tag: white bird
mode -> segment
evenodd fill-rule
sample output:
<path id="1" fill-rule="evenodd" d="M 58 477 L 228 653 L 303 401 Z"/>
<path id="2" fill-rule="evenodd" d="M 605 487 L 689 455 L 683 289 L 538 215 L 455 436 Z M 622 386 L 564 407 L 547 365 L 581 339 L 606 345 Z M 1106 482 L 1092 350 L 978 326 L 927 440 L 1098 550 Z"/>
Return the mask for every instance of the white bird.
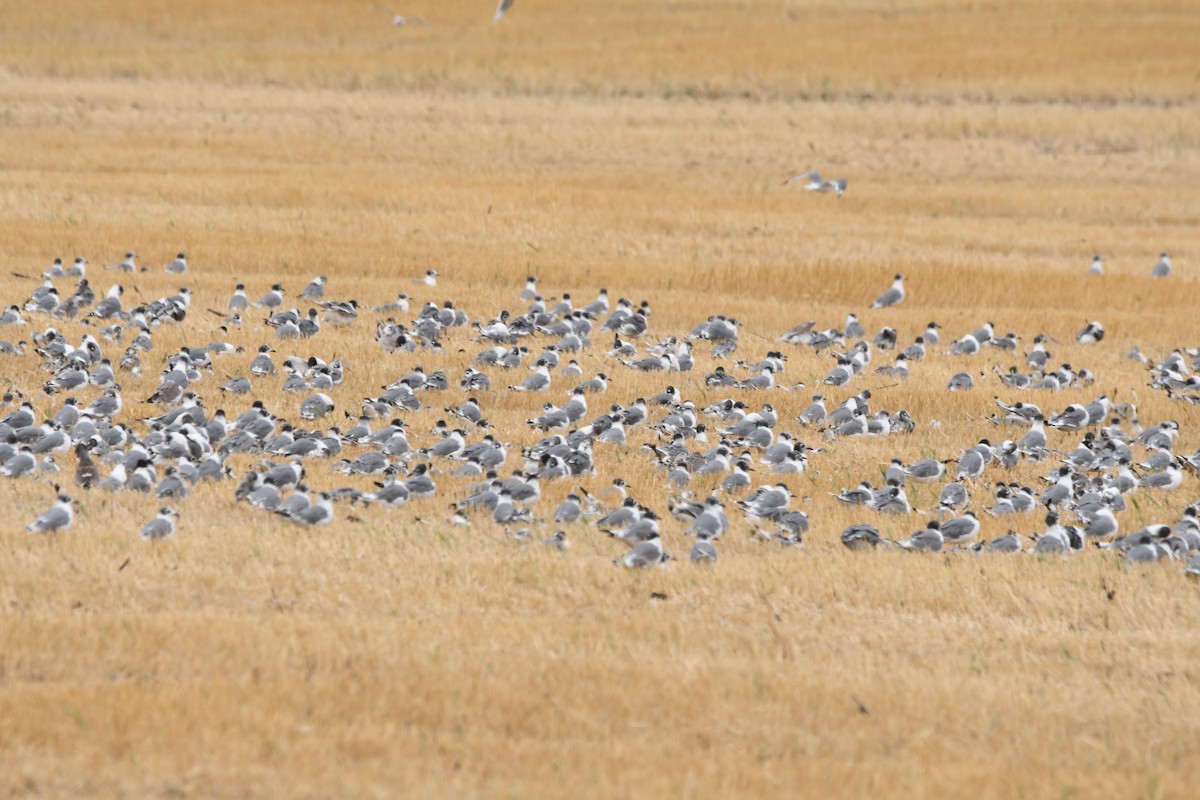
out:
<path id="1" fill-rule="evenodd" d="M 901 303 L 905 298 L 906 294 L 903 282 L 905 278 L 902 274 L 895 275 L 892 287 L 885 292 L 872 304 L 871 308 L 880 308 L 889 307 Z"/>
<path id="2" fill-rule="evenodd" d="M 1103 275 L 1103 264 L 1101 255 L 1097 254 L 1093 259 L 1090 266 L 1087 271 L 1087 275 Z"/>
<path id="3" fill-rule="evenodd" d="M 134 252 L 130 251 L 126 253 L 125 260 L 115 264 L 105 265 L 105 270 L 113 270 L 129 272 L 136 272 L 136 260 L 137 256 Z"/>
<path id="4" fill-rule="evenodd" d="M 644 569 L 665 564 L 672 557 L 662 549 L 661 540 L 658 536 L 639 542 L 620 558 L 613 563 L 630 568 L 640 568 Z"/>
<path id="5" fill-rule="evenodd" d="M 142 527 L 140 535 L 143 540 L 154 541 L 169 537 L 175 533 L 176 527 L 175 519 L 179 514 L 170 507 L 162 507 L 155 518 L 147 523 Z"/>
<path id="6" fill-rule="evenodd" d="M 165 271 L 174 274 L 181 274 L 186 273 L 188 268 L 185 253 L 180 252 L 173 261 L 166 265 Z"/>
<path id="7" fill-rule="evenodd" d="M 499 0 L 495 14 L 493 19 L 493 23 L 499 22 L 506 12 L 512 7 L 514 0 Z"/>
<path id="8" fill-rule="evenodd" d="M 1077 333 L 1076 339 L 1081 344 L 1094 344 L 1100 342 L 1103 338 L 1105 333 L 1102 324 L 1098 321 L 1091 321 Z"/>
<path id="9" fill-rule="evenodd" d="M 848 181 L 843 178 L 832 180 L 824 180 L 819 172 L 812 171 L 792 176 L 784 181 L 783 186 L 799 181 L 806 181 L 803 188 L 808 191 L 823 193 L 835 191 L 838 198 L 842 197 L 846 188 Z"/>
<path id="10" fill-rule="evenodd" d="M 403 26 L 409 24 L 418 25 L 424 27 L 429 27 L 428 23 L 422 19 L 413 17 L 406 17 L 396 13 L 389 7 L 372 5 L 368 7 L 368 10 L 376 10 L 386 13 L 391 19 L 393 25 L 398 26 Z"/>
<path id="11" fill-rule="evenodd" d="M 1170 275 L 1171 269 L 1171 261 L 1168 253 L 1163 252 L 1157 262 L 1152 269 L 1152 278 L 1164 278 Z"/>
<path id="12" fill-rule="evenodd" d="M 534 365 L 534 374 L 528 377 L 523 383 L 509 387 L 512 391 L 527 392 L 537 392 L 544 391 L 550 386 L 550 378 L 546 362 L 540 358 Z"/>
<path id="13" fill-rule="evenodd" d="M 74 517 L 73 506 L 74 500 L 64 493 L 59 492 L 56 504 L 43 513 L 33 522 L 28 525 L 26 530 L 31 533 L 49 533 L 67 528 L 72 524 Z"/>

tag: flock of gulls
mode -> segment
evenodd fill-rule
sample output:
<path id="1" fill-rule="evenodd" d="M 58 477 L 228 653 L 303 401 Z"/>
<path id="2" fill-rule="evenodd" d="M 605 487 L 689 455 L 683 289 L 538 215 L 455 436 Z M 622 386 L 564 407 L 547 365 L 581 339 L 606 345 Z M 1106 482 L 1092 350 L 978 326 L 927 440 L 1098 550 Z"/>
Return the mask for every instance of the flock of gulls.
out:
<path id="1" fill-rule="evenodd" d="M 90 287 L 87 260 L 56 261 L 40 275 L 13 272 L 29 293 L 0 314 L 0 354 L 10 381 L 0 421 L 0 477 L 53 483 L 58 498 L 26 528 L 45 535 L 70 529 L 78 506 L 72 494 L 139 493 L 155 512 L 140 530 L 146 541 L 170 538 L 184 522 L 189 494 L 202 482 L 227 486 L 229 501 L 299 527 L 361 522 L 364 507 L 382 507 L 409 524 L 462 525 L 518 541 L 567 550 L 574 535 L 611 536 L 616 564 L 635 569 L 659 566 L 673 559 L 667 543 L 683 543 L 692 563 L 716 563 L 722 536 L 746 535 L 768 547 L 800 547 L 811 527 L 795 479 L 812 469 L 838 468 L 838 442 L 853 437 L 903 436 L 941 423 L 880 406 L 880 398 L 929 360 L 968 361 L 986 350 L 1010 367 L 994 364 L 994 436 L 910 464 L 898 459 L 833 495 L 861 517 L 840 535 L 846 548 L 1064 555 L 1096 548 L 1138 563 L 1171 560 L 1200 576 L 1200 500 L 1174 518 L 1129 531 L 1126 512 L 1136 495 L 1179 492 L 1187 473 L 1200 469 L 1200 452 L 1178 453 L 1179 422 L 1141 420 L 1136 406 L 1099 392 L 1089 404 L 1054 405 L 1056 390 L 1100 384 L 1092 370 L 1053 358 L 1054 339 L 1038 333 L 1023 354 L 1017 332 L 999 333 L 991 321 L 952 339 L 935 320 L 909 337 L 888 326 L 870 333 L 852 312 L 838 328 L 805 321 L 753 350 L 738 319 L 713 313 L 686 331 L 657 331 L 649 301 L 611 300 L 606 290 L 579 304 L 568 291 L 547 299 L 534 276 L 491 317 L 471 315 L 452 300 L 437 299 L 439 273 L 430 268 L 388 304 L 372 307 L 330 296 L 336 283 L 319 275 L 297 292 L 278 283 L 254 292 L 238 282 L 227 299 L 197 305 L 188 286 L 148 302 L 127 303 L 123 283 L 145 269 L 134 252 L 103 268 L 116 275 L 102 295 Z M 341 386 L 355 365 L 317 355 L 330 329 L 361 336 L 395 378 L 371 397 L 350 396 Z M 1147 385 L 1181 404 L 1200 404 L 1200 351 L 1181 347 L 1154 359 L 1134 349 L 1125 355 L 1145 368 Z M 660 373 L 673 382 L 654 395 L 609 397 L 609 381 L 620 372 Z M 808 349 L 831 366 L 796 382 L 783 381 L 789 354 Z M 488 413 L 504 396 L 529 405 L 525 425 L 501 431 Z M 637 458 L 652 466 L 655 478 L 637 492 L 622 476 L 600 474 L 604 464 L 630 465 Z M 451 350 L 467 353 L 461 375 L 422 369 L 422 358 Z M 1103 326 L 1093 321 L 1079 331 L 1074 351 L 1080 358 L 1103 341 Z M 871 305 L 872 310 L 897 306 L 909 297 L 902 274 Z M 880 519 L 919 518 L 911 535 L 894 540 L 880 533 Z M 770 401 L 803 389 L 802 413 L 783 419 Z M 155 341 L 168 327 L 189 332 L 188 345 L 167 353 Z M 1005 520 L 1010 532 L 985 543 L 979 539 L 983 515 Z M 1012 478 L 1014 466 L 1035 462 L 1044 484 L 1032 487 Z M 926 483 L 937 504 L 918 510 L 907 491 Z M 162 269 L 182 283 L 190 271 L 182 251 Z M 560 503 L 543 503 L 543 488 L 559 482 L 571 488 Z M 973 369 L 953 377 L 947 391 L 974 390 Z M 257 344 L 248 350 L 217 338 L 234 330 Z M 278 411 L 284 396 L 299 400 L 294 417 Z M 1165 253 L 1150 274 L 1165 278 L 1171 265 Z"/>

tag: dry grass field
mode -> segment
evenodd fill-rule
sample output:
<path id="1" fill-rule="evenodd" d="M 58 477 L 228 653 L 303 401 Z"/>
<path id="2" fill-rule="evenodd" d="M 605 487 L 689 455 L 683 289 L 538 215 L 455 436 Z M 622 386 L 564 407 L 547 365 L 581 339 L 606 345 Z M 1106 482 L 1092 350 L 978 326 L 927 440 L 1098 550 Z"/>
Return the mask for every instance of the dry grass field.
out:
<path id="1" fill-rule="evenodd" d="M 127 307 L 190 286 L 195 300 L 184 323 L 157 328 L 140 377 L 122 373 L 123 420 L 143 432 L 162 363 L 182 345 L 228 340 L 247 352 L 218 358 L 198 387 L 212 407 L 240 411 L 256 398 L 297 425 L 301 395 L 279 393 L 282 377 L 258 379 L 249 398 L 220 397 L 218 385 L 245 371 L 258 344 L 276 341 L 257 311 L 229 332 L 205 308 L 223 309 L 237 281 L 256 299 L 278 280 L 294 295 L 316 274 L 329 275 L 328 296 L 377 305 L 408 291 L 415 305 L 452 299 L 475 320 L 526 309 L 517 296 L 531 274 L 549 295 L 589 302 L 600 288 L 651 305 L 650 342 L 723 312 L 744 323 L 738 358 L 761 358 L 781 332 L 809 318 L 828 328 L 856 311 L 870 334 L 890 324 L 906 344 L 933 319 L 945 328 L 943 344 L 902 383 L 868 374 L 826 394 L 833 402 L 870 387 L 875 408 L 908 409 L 919 427 L 910 435 L 827 441 L 794 421 L 834 359 L 790 344 L 783 382 L 809 388 L 769 393 L 705 388 L 714 360 L 701 342 L 693 372 L 643 375 L 606 358 L 608 335 L 597 331 L 579 363 L 613 379 L 588 416 L 673 384 L 699 407 L 729 396 L 775 404 L 782 429 L 826 450 L 788 482 L 813 522 L 802 549 L 755 542 L 736 507 L 712 568 L 688 564 L 689 541 L 666 511 L 670 488 L 639 445 L 657 436 L 638 428 L 624 447 L 596 446 L 597 477 L 544 483 L 541 518 L 579 483 L 596 492 L 619 475 L 664 519 L 664 545 L 679 561 L 646 571 L 613 568 L 624 547 L 590 526 L 570 526 L 567 553 L 537 545 L 555 526 L 535 523 L 530 546 L 481 517 L 469 528 L 450 525 L 448 508 L 474 480 L 437 474 L 438 496 L 396 509 L 339 505 L 332 525 L 307 529 L 233 501 L 234 482 L 203 483 L 179 503 L 179 533 L 152 545 L 137 536 L 158 505 L 151 496 L 80 491 L 76 524 L 57 536 L 23 532 L 54 497 L 44 478 L 0 479 L 8 519 L 0 546 L 0 797 L 1195 797 L 1200 790 L 1200 589 L 1174 561 L 1135 568 L 1096 548 L 1067 558 L 845 550 L 839 533 L 863 520 L 898 539 L 923 526 L 926 515 L 892 518 L 842 507 L 827 494 L 880 476 L 890 457 L 951 459 L 984 436 L 1017 439 L 1024 430 L 988 425 L 994 394 L 1056 410 L 1103 393 L 1137 405 L 1142 424 L 1179 420 L 1178 454 L 1200 447 L 1200 411 L 1148 388 L 1145 368 L 1120 356 L 1135 344 L 1152 357 L 1200 344 L 1196 307 L 1200 277 L 1200 10 L 1189 2 L 824 2 L 519 0 L 498 25 L 487 3 L 413 1 L 396 9 L 432 23 L 399 27 L 361 2 L 0 1 L 0 306 L 24 302 L 53 258 L 87 257 L 97 294 L 123 280 Z M 372 339 L 374 315 L 277 350 L 345 361 L 335 420 L 418 364 L 450 375 L 451 387 L 404 416 L 414 447 L 433 444 L 432 426 L 465 397 L 456 380 L 484 344 L 455 328 L 439 353 L 385 354 Z M 991 369 L 1016 364 L 1039 332 L 1053 335 L 1055 359 L 1095 372 L 1095 387 L 1023 394 L 1003 387 Z M 525 375 L 495 370 L 481 403 L 519 467 L 519 447 L 540 439 L 523 421 L 574 383 L 556 376 L 550 395 L 519 396 L 502 388 Z M 1173 522 L 1200 491 L 1190 473 L 1173 493 L 1137 490 L 1121 528 Z M 47 374 L 35 355 L 0 357 L 0 381 L 30 393 L 39 415 L 54 414 L 65 396 L 40 393 Z M 989 320 L 1022 336 L 1018 355 L 946 356 L 948 342 Z M 850 181 L 843 199 L 780 183 L 809 168 Z M 53 324 L 75 343 L 94 326 L 27 313 L 28 328 L 0 328 L 13 342 Z M 1043 531 L 1041 514 L 983 521 L 983 537 Z M 908 276 L 909 299 L 895 309 L 868 309 L 898 271 Z M 309 464 L 314 489 L 373 485 Z M 127 276 L 101 270 L 132 248 L 150 271 Z M 1094 318 L 1108 329 L 1102 344 L 1076 345 L 1075 331 Z M 974 391 L 947 394 L 945 381 L 964 368 L 977 376 Z M 1054 463 L 1021 463 L 1011 479 L 1033 485 Z M 940 484 L 909 486 L 914 506 L 932 509 Z M 1152 282 L 1149 270 L 1164 249 L 1174 256 L 1174 275 Z M 974 488 L 976 510 L 990 506 L 992 472 Z M 189 254 L 186 277 L 162 272 L 178 250 Z M 236 454 L 227 460 L 239 478 L 260 459 Z M 1083 276 L 1094 252 L 1105 255 L 1104 277 Z M 1050 431 L 1051 447 L 1072 447 L 1080 435 Z M 430 267 L 442 276 L 434 288 L 411 282 Z M 691 489 L 703 497 L 718 481 L 696 478 Z M 68 485 L 76 458 L 58 456 Z"/>

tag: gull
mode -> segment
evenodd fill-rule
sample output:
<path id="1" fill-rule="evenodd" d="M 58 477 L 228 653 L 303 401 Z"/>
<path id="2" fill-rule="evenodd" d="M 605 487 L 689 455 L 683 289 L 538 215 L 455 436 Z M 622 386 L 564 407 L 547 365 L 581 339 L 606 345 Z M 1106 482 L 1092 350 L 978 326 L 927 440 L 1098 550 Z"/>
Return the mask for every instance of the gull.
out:
<path id="1" fill-rule="evenodd" d="M 85 442 L 80 442 L 75 446 L 75 451 L 78 461 L 75 474 L 75 478 L 77 485 L 86 490 L 91 488 L 99 482 L 99 471 Z"/>
<path id="2" fill-rule="evenodd" d="M 1086 324 L 1084 328 L 1079 331 L 1076 336 L 1077 341 L 1081 344 L 1094 344 L 1100 342 L 1103 338 L 1105 333 L 1102 324 L 1097 321 L 1093 321 Z"/>
<path id="3" fill-rule="evenodd" d="M 188 268 L 185 253 L 180 252 L 173 261 L 165 266 L 165 272 L 173 274 L 181 274 L 186 273 Z"/>
<path id="4" fill-rule="evenodd" d="M 837 493 L 828 493 L 832 496 L 845 503 L 852 505 L 864 505 L 869 506 L 873 505 L 874 491 L 873 485 L 868 481 L 863 481 L 856 487 L 848 489 L 843 489 Z"/>
<path id="5" fill-rule="evenodd" d="M 102 319 L 108 319 L 120 315 L 122 311 L 121 298 L 124 290 L 120 284 L 113 284 L 105 296 L 87 316 Z"/>
<path id="6" fill-rule="evenodd" d="M 957 461 L 957 479 L 969 478 L 975 479 L 981 476 L 987 463 L 981 449 L 983 447 L 991 447 L 984 439 L 980 444 L 964 451 Z"/>
<path id="7" fill-rule="evenodd" d="M 492 23 L 497 23 L 513 5 L 514 0 L 499 0 Z"/>
<path id="8" fill-rule="evenodd" d="M 623 528 L 610 528 L 608 532 L 610 536 L 620 539 L 632 545 L 641 542 L 659 538 L 660 534 L 658 519 L 653 511 L 645 510 L 641 517 Z"/>
<path id="9" fill-rule="evenodd" d="M 381 503 L 396 507 L 403 505 L 409 501 L 410 493 L 404 482 L 396 482 L 394 472 L 388 474 L 387 479 L 382 483 L 376 483 L 377 489 L 373 492 L 364 495 L 363 499 L 370 503 Z"/>
<path id="10" fill-rule="evenodd" d="M 560 523 L 573 523 L 579 521 L 582 515 L 582 511 L 579 496 L 571 492 L 556 509 L 553 516 L 554 521 Z"/>
<path id="11" fill-rule="evenodd" d="M 125 260 L 117 263 L 103 266 L 107 270 L 114 270 L 128 272 L 132 272 L 136 271 L 136 260 L 137 256 L 134 252 L 130 251 L 125 254 Z"/>
<path id="12" fill-rule="evenodd" d="M 1182 471 L 1179 465 L 1172 462 L 1161 471 L 1143 477 L 1138 480 L 1138 486 L 1169 491 L 1179 487 L 1182 481 Z"/>
<path id="13" fill-rule="evenodd" d="M 375 313 L 382 313 L 405 312 L 409 311 L 409 296 L 405 293 L 400 293 L 395 301 L 383 305 L 370 307 L 370 310 Z"/>
<path id="14" fill-rule="evenodd" d="M 1087 408 L 1078 404 L 1071 404 L 1061 412 L 1052 416 L 1045 424 L 1057 429 L 1067 431 L 1077 431 L 1081 430 L 1089 425 L 1090 416 Z M 1034 420 L 1042 419 L 1039 414 Z"/>
<path id="15" fill-rule="evenodd" d="M 329 301 L 317 302 L 325 311 L 325 321 L 337 327 L 349 325 L 357 319 L 358 313 L 358 304 L 356 300 L 347 301 Z"/>
<path id="16" fill-rule="evenodd" d="M 939 460 L 930 458 L 915 462 L 907 467 L 904 471 L 909 476 L 919 481 L 935 481 L 941 478 L 945 471 L 945 465 Z"/>
<path id="17" fill-rule="evenodd" d="M 979 352 L 980 346 L 979 341 L 974 334 L 966 334 L 960 339 L 951 344 L 950 355 L 973 355 Z"/>
<path id="18" fill-rule="evenodd" d="M 543 540 L 543 545 L 554 548 L 560 552 L 564 552 L 570 548 L 570 544 L 565 531 L 560 530 L 555 532 L 552 536 Z"/>
<path id="19" fill-rule="evenodd" d="M 275 365 L 269 354 L 274 350 L 267 344 L 262 344 L 258 349 L 258 353 L 251 363 L 250 367 L 250 371 L 253 375 L 260 376 L 274 375 L 276 369 Z"/>
<path id="20" fill-rule="evenodd" d="M 671 556 L 663 550 L 660 538 L 656 537 L 639 542 L 620 558 L 613 561 L 615 565 L 630 568 L 637 568 L 646 569 L 651 567 L 664 565 L 667 561 L 671 560 Z M 505 1 L 511 3 L 511 0 L 502 0 L 502 6 Z"/>
<path id="21" fill-rule="evenodd" d="M 804 190 L 824 193 L 835 191 L 838 198 L 843 196 L 848 182 L 846 179 L 824 180 L 818 172 L 810 171 L 790 177 L 784 181 L 782 185 L 788 185 L 794 182 L 805 181 Z"/>
<path id="22" fill-rule="evenodd" d="M 824 395 L 818 393 L 812 396 L 812 402 L 805 411 L 800 414 L 796 419 L 804 425 L 815 425 L 823 422 L 827 414 Z"/>
<path id="23" fill-rule="evenodd" d="M 841 541 L 843 545 L 852 550 L 862 550 L 875 548 L 882 544 L 886 545 L 890 543 L 880 535 L 879 531 L 873 526 L 866 524 L 854 524 L 844 530 L 841 536 Z"/>
<path id="24" fill-rule="evenodd" d="M 876 492 L 871 503 L 877 512 L 883 513 L 906 514 L 912 510 L 904 490 L 901 486 L 893 484 Z"/>
<path id="25" fill-rule="evenodd" d="M 335 406 L 334 401 L 327 395 L 319 392 L 312 395 L 303 401 L 300 410 L 300 415 L 303 419 L 311 420 L 317 417 L 322 417 L 330 413 L 334 410 Z"/>
<path id="26" fill-rule="evenodd" d="M 74 500 L 68 495 L 59 491 L 55 505 L 43 513 L 33 522 L 27 526 L 26 530 L 31 533 L 49 533 L 67 528 L 72 524 L 74 517 L 73 506 Z"/>
<path id="27" fill-rule="evenodd" d="M 252 388 L 251 381 L 245 377 L 236 377 L 219 387 L 222 392 L 226 392 L 234 394 L 245 394 L 250 392 Z"/>
<path id="28" fill-rule="evenodd" d="M 1091 521 L 1087 523 L 1083 531 L 1084 535 L 1089 538 L 1107 538 L 1115 535 L 1120 528 L 1112 510 L 1106 507 L 1100 507 Z"/>
<path id="29" fill-rule="evenodd" d="M 26 322 L 21 315 L 21 308 L 16 304 L 11 304 L 0 316 L 0 325 L 25 325 Z"/>
<path id="30" fill-rule="evenodd" d="M 29 446 L 24 444 L 17 452 L 9 457 L 0 468 L 0 476 L 17 478 L 26 475 L 32 475 L 37 466 L 37 461 Z"/>
<path id="31" fill-rule="evenodd" d="M 950 392 L 969 390 L 974 388 L 974 381 L 972 376 L 967 372 L 959 372 L 952 376 L 947 385 L 947 391 Z"/>
<path id="32" fill-rule="evenodd" d="M 1047 530 L 1035 540 L 1034 552 L 1038 554 L 1063 554 L 1068 553 L 1073 549 L 1072 532 L 1077 537 L 1078 533 L 1075 529 L 1062 526 L 1059 522 L 1059 517 L 1053 510 L 1047 514 L 1046 520 Z"/>
<path id="33" fill-rule="evenodd" d="M 538 392 L 545 391 L 550 386 L 550 378 L 546 360 L 538 359 L 533 368 L 535 373 L 528 377 L 525 381 L 518 385 L 514 385 L 509 387 L 511 391 L 526 392 Z"/>
<path id="34" fill-rule="evenodd" d="M 1010 530 L 1007 533 L 992 540 L 982 547 L 982 552 L 1016 553 L 1022 552 L 1023 548 L 1021 540 L 1018 534 Z"/>
<path id="35" fill-rule="evenodd" d="M 852 339 L 862 339 L 865 335 L 865 330 L 861 324 L 857 315 L 853 313 L 848 313 L 845 322 L 845 336 Z"/>
<path id="36" fill-rule="evenodd" d="M 233 312 L 238 312 L 246 310 L 249 306 L 249 302 L 245 292 L 245 288 L 244 283 L 236 283 L 235 292 L 231 296 L 228 306 L 229 310 Z"/>
<path id="37" fill-rule="evenodd" d="M 398 27 L 410 24 L 414 24 L 423 27 L 429 27 L 428 23 L 422 19 L 413 17 L 408 17 L 395 13 L 391 8 L 384 6 L 370 5 L 367 10 L 381 11 L 388 15 L 391 19 L 393 25 Z"/>
<path id="38" fill-rule="evenodd" d="M 327 524 L 333 519 L 332 496 L 327 492 L 321 492 L 314 503 L 299 511 L 284 516 L 288 519 L 301 524 L 316 526 Z"/>
<path id="39" fill-rule="evenodd" d="M 179 514 L 170 507 L 162 507 L 155 518 L 144 525 L 140 533 L 141 538 L 148 541 L 155 541 L 170 537 L 175 533 L 176 527 L 175 519 Z"/>
<path id="40" fill-rule="evenodd" d="M 905 298 L 906 294 L 903 282 L 905 278 L 902 274 L 895 274 L 894 281 L 892 287 L 885 292 L 872 304 L 871 308 L 883 308 L 893 306 L 902 302 Z"/>
<path id="41" fill-rule="evenodd" d="M 1088 275 L 1103 275 L 1103 264 L 1101 255 L 1098 254 L 1093 257 L 1091 264 L 1086 273 Z"/>
<path id="42" fill-rule="evenodd" d="M 1157 262 L 1152 269 L 1152 278 L 1164 278 L 1170 275 L 1171 269 L 1171 263 L 1169 253 L 1163 252 Z"/>
<path id="43" fill-rule="evenodd" d="M 993 397 L 994 401 L 997 406 L 1006 412 L 1005 421 L 1020 422 L 1026 424 L 1031 424 L 1034 418 L 1043 416 L 1042 412 L 1036 405 L 1019 401 L 1013 405 L 1007 405 L 998 397 Z"/>
<path id="44" fill-rule="evenodd" d="M 301 299 L 316 300 L 324 297 L 324 288 L 327 282 L 327 276 L 323 275 L 319 275 L 310 282 L 301 293 Z"/>
<path id="45" fill-rule="evenodd" d="M 306 484 L 301 483 L 296 485 L 295 490 L 290 496 L 280 502 L 279 506 L 276 508 L 275 513 L 285 516 L 300 512 L 311 506 L 310 489 Z"/>
<path id="46" fill-rule="evenodd" d="M 1047 439 L 1044 430 L 1044 419 L 1040 414 L 1034 417 L 1029 431 L 1017 442 L 1017 451 L 1030 458 L 1040 459 L 1045 456 Z"/>
<path id="47" fill-rule="evenodd" d="M 961 516 L 943 522 L 940 529 L 945 542 L 953 544 L 964 544 L 974 540 L 978 536 L 980 529 L 980 524 L 974 512 L 969 511 Z"/>
<path id="48" fill-rule="evenodd" d="M 689 558 L 692 563 L 714 564 L 718 558 L 717 550 L 707 534 L 702 533 L 697 535 L 697 540 L 692 549 Z"/>
<path id="49" fill-rule="evenodd" d="M 409 477 L 404 481 L 404 485 L 409 491 L 412 496 L 420 498 L 431 497 L 436 493 L 436 486 L 433 480 L 427 475 L 428 468 L 427 464 L 422 463 L 417 465 L 413 470 Z"/>
<path id="50" fill-rule="evenodd" d="M 437 285 L 437 280 L 438 274 L 436 270 L 432 269 L 428 269 L 422 277 L 413 280 L 414 283 L 432 287 Z"/>
<path id="51" fill-rule="evenodd" d="M 897 546 L 910 551 L 939 552 L 943 549 L 945 539 L 937 521 L 930 521 L 925 529 L 914 532 L 906 539 L 895 542 Z"/>
<path id="52" fill-rule="evenodd" d="M 252 305 L 256 308 L 265 308 L 269 309 L 278 308 L 282 306 L 283 292 L 281 284 L 277 283 L 272 285 L 271 290 L 265 294 L 257 301 Z"/>

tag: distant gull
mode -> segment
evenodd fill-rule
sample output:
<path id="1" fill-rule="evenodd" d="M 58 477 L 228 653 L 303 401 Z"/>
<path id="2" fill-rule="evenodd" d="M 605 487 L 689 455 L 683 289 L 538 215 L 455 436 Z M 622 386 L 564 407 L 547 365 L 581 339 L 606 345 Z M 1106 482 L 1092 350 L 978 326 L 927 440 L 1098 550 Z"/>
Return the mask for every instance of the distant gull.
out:
<path id="1" fill-rule="evenodd" d="M 1157 262 L 1152 269 L 1152 278 L 1164 278 L 1170 275 L 1171 269 L 1171 261 L 1168 253 L 1163 252 Z"/>
<path id="2" fill-rule="evenodd" d="M 832 180 L 824 180 L 818 171 L 808 171 L 791 177 L 785 180 L 782 185 L 788 185 L 794 182 L 805 181 L 804 190 L 822 193 L 835 192 L 838 198 L 843 197 L 848 181 L 843 178 Z"/>
<path id="3" fill-rule="evenodd" d="M 396 13 L 390 8 L 384 6 L 370 5 L 367 10 L 374 10 L 384 12 L 391 18 L 392 24 L 399 27 L 409 24 L 418 25 L 424 27 L 428 27 L 428 23 L 422 19 L 414 17 L 406 17 Z"/>

